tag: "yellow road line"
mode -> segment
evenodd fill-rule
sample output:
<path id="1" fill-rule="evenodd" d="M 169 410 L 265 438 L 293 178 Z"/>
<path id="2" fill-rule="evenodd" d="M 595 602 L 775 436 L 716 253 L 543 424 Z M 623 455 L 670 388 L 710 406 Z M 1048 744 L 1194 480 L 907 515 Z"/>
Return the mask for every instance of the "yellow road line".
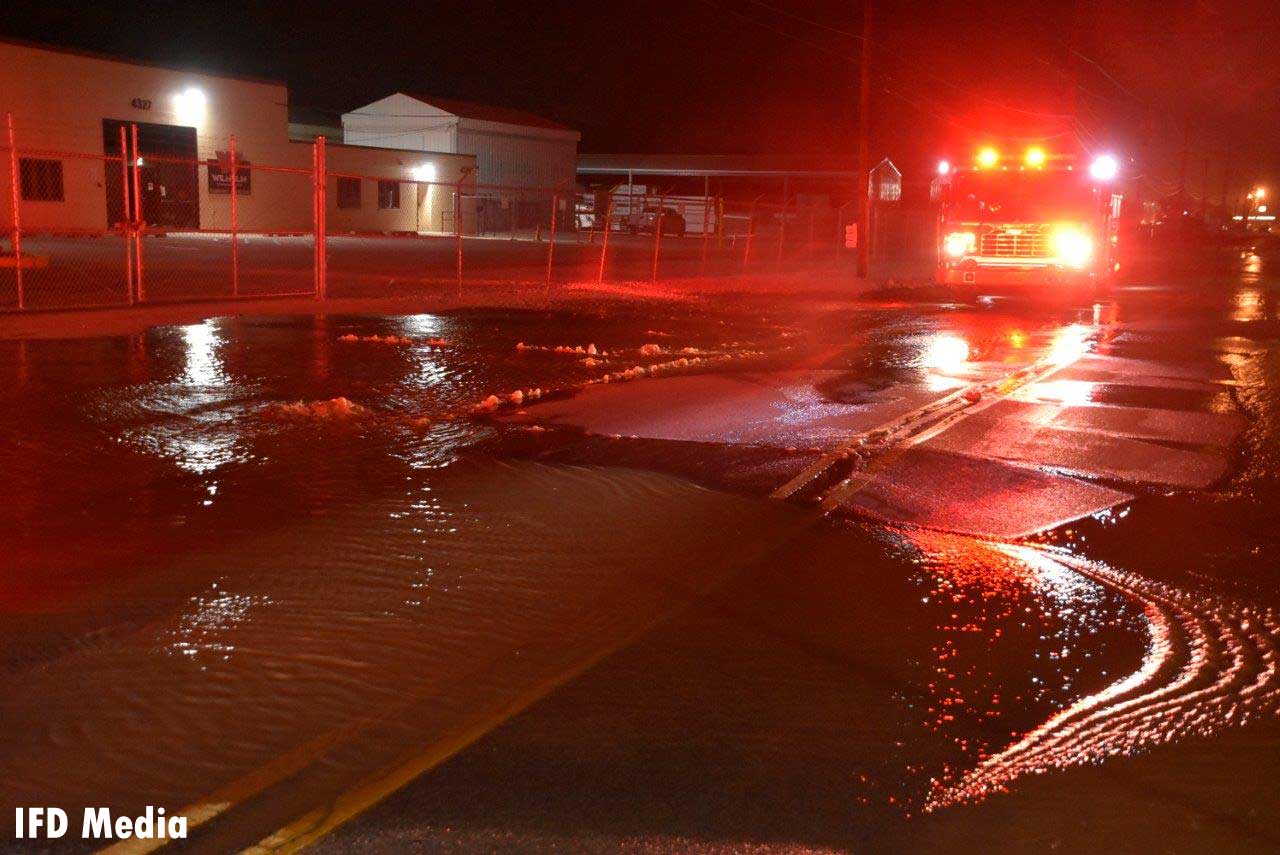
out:
<path id="1" fill-rule="evenodd" d="M 369 777 L 325 806 L 314 810 L 282 827 L 243 851 L 257 855 L 296 852 L 358 815 L 478 740 L 489 732 L 525 710 L 560 686 L 572 680 L 652 628 L 656 621 L 634 636 L 600 651 L 572 668 L 520 694 L 483 719 L 446 736 L 432 745 L 429 750 L 387 770 Z"/>
<path id="2" fill-rule="evenodd" d="M 318 839 L 439 764 L 562 685 L 579 676 L 609 656 L 631 644 L 724 582 L 732 574 L 726 573 L 696 588 L 682 588 L 681 597 L 671 606 L 654 614 L 653 618 L 562 671 L 510 699 L 479 720 L 463 726 L 407 760 L 369 777 L 321 808 L 317 808 L 271 833 L 245 852 L 293 852 Z M 169 815 L 186 815 L 190 832 L 306 768 L 327 750 L 347 743 L 367 726 L 388 720 L 393 713 L 403 711 L 420 697 L 410 694 L 392 713 L 366 716 L 309 741 L 285 753 L 187 807 Z M 170 839 L 128 839 L 100 850 L 101 855 L 144 855 L 170 844 Z"/>

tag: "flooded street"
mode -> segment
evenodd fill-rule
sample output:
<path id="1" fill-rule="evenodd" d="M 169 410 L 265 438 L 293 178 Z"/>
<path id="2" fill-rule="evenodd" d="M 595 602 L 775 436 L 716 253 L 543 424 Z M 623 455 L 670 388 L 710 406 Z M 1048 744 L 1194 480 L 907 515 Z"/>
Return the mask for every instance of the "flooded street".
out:
<path id="1" fill-rule="evenodd" d="M 1170 848 L 1252 851 L 1275 846 L 1280 546 L 1280 320 L 1274 262 L 1247 253 L 1209 278 L 1121 289 L 1101 304 L 1046 308 L 1002 300 L 973 306 L 835 296 L 784 303 L 738 295 L 687 303 L 599 303 L 566 310 L 220 319 L 123 337 L 0 341 L 0 542 L 0 791 L 7 825 L 17 804 L 105 805 L 133 816 L 152 804 L 189 816 L 192 838 L 167 848 L 200 851 L 313 844 L 319 851 L 754 851 L 1148 849 L 1162 826 Z"/>

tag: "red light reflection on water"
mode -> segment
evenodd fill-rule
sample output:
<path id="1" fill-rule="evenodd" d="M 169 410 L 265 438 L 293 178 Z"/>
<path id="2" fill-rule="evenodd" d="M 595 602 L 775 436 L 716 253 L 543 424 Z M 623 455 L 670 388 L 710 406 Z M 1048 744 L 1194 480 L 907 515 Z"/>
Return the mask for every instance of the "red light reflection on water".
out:
<path id="1" fill-rule="evenodd" d="M 1119 620 L 1100 586 L 1080 575 L 1036 565 L 1006 551 L 1000 543 L 922 529 L 903 534 L 916 552 L 927 594 L 922 599 L 936 615 L 928 677 L 923 689 L 928 700 L 922 711 L 921 724 L 953 747 L 934 785 L 961 780 L 972 765 L 1069 698 L 1076 680 L 1097 680 L 1098 660 L 1086 661 L 1084 636 L 1105 622 Z"/>
<path id="2" fill-rule="evenodd" d="M 1206 736 L 1259 715 L 1274 715 L 1280 692 L 1276 653 L 1280 624 L 1270 612 L 1205 593 L 1192 593 L 1080 558 L 1062 549 L 1011 544 L 982 544 L 971 548 L 1002 553 L 1024 570 L 1002 569 L 999 561 L 979 572 L 997 589 L 1032 578 L 1075 577 L 1089 584 L 1104 587 L 1140 605 L 1147 632 L 1146 650 L 1139 667 L 1096 692 L 1079 697 L 999 751 L 980 759 L 976 766 L 950 780 L 937 781 L 925 805 L 926 811 L 978 800 L 1005 790 L 1020 777 L 1134 754 L 1186 736 Z"/>

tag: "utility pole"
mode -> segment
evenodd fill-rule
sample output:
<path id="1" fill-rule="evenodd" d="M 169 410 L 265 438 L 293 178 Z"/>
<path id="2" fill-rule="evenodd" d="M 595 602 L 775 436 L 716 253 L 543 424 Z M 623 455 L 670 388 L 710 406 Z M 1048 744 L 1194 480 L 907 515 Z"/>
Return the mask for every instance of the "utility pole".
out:
<path id="1" fill-rule="evenodd" d="M 862 41 L 860 50 L 859 127 L 858 156 L 855 180 L 855 194 L 859 204 L 857 234 L 857 273 L 860 278 L 866 278 L 869 273 L 870 202 L 869 189 L 869 134 L 870 112 L 870 77 L 869 70 L 871 26 L 871 0 L 861 0 L 863 13 L 862 32 Z"/>
<path id="2" fill-rule="evenodd" d="M 1072 123 L 1072 131 L 1077 131 L 1080 125 L 1078 109 L 1079 87 L 1079 73 L 1077 57 L 1078 52 L 1079 32 L 1081 25 L 1080 5 L 1079 0 L 1073 0 L 1067 39 L 1067 52 L 1065 66 L 1066 112 Z"/>

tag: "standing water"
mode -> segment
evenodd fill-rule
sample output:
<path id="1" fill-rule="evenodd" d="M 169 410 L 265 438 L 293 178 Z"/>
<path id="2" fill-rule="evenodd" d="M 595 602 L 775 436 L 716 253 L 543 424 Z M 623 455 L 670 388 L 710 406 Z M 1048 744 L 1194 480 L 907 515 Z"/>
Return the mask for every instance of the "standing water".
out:
<path id="1" fill-rule="evenodd" d="M 932 308 L 915 312 L 836 304 L 791 312 L 666 310 L 217 320 L 118 338 L 0 343 L 5 402 L 0 432 L 3 639 L 0 768 L 4 805 L 96 806 L 134 815 L 150 804 L 190 815 L 208 852 L 256 843 L 300 818 L 323 831 L 409 784 L 319 845 L 339 850 L 433 847 L 674 851 L 923 846 L 985 850 L 1009 803 L 1048 823 L 1056 803 L 1080 804 L 1103 763 L 1175 764 L 1226 733 L 1269 741 L 1277 687 L 1268 526 L 1263 511 L 1278 494 L 1269 455 L 1277 436 L 1275 318 L 1223 320 L 1184 328 L 1178 346 L 1210 350 L 1231 367 L 1248 417 L 1246 465 L 1212 492 L 1153 495 L 1040 538 L 1012 543 L 859 522 L 764 497 L 814 458 L 803 449 L 618 438 L 473 416 L 492 394 L 508 412 L 569 394 L 604 374 L 686 359 L 673 374 L 785 365 L 829 373 L 815 398 L 876 407 L 898 394 L 943 394 L 938 363 L 1018 359 L 1009 349 L 1043 340 L 1059 320 Z M 1258 822 L 1210 823 L 1209 841 L 1256 840 Z M 1135 356 L 1168 347 L 1167 333 L 1138 333 L 1120 345 Z M 1183 397 L 1188 409 L 1221 405 Z"/>

